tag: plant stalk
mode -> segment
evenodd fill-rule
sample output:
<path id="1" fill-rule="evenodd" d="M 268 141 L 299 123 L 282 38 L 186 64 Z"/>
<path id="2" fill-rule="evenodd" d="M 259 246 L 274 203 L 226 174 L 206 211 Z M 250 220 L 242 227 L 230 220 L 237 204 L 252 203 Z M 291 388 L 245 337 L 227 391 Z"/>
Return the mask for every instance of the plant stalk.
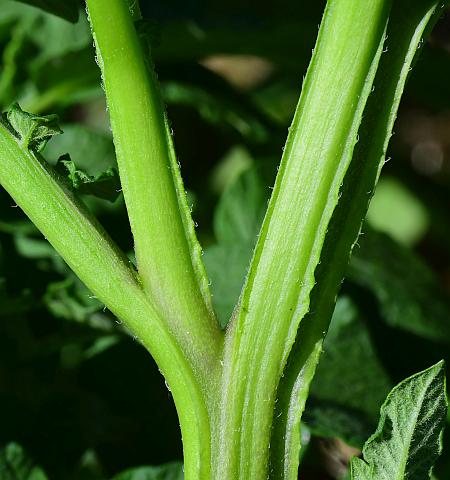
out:
<path id="1" fill-rule="evenodd" d="M 350 253 L 355 243 L 381 171 L 402 95 L 409 73 L 426 35 L 440 16 L 442 6 L 439 1 L 397 0 L 391 10 L 384 49 L 374 82 L 374 90 L 368 100 L 359 132 L 361 139 L 356 146 L 351 163 L 341 190 L 340 202 L 335 210 L 324 247 L 320 266 L 316 272 L 317 285 L 313 290 L 311 302 L 313 312 L 301 324 L 298 339 L 291 352 L 279 389 L 275 425 L 271 436 L 274 447 L 271 452 L 271 464 L 276 478 L 297 479 L 298 453 L 300 446 L 300 420 L 315 370 L 322 348 L 322 342 L 330 320 L 339 288 L 347 266 Z M 403 15 L 408 9 L 408 16 Z"/>
<path id="2" fill-rule="evenodd" d="M 327 5 L 317 42 L 285 148 L 275 186 L 237 312 L 227 332 L 220 415 L 213 438 L 213 451 L 219 452 L 213 467 L 214 479 L 260 479 L 270 477 L 269 464 L 271 435 L 277 388 L 281 378 L 301 320 L 309 310 L 310 294 L 315 283 L 314 273 L 319 262 L 327 231 L 357 139 L 357 133 L 379 60 L 390 7 L 389 0 L 330 0 Z"/>
<path id="3" fill-rule="evenodd" d="M 144 52 L 142 43 L 136 31 L 127 0 L 86 0 L 97 52 L 97 60 L 101 69 L 122 186 L 134 239 L 137 264 L 144 288 L 154 301 L 185 354 L 206 386 L 217 363 L 222 343 L 222 335 L 212 308 L 208 284 L 201 257 L 201 249 L 196 239 L 194 228 L 187 203 L 158 86 L 149 55 Z"/>
<path id="4" fill-rule="evenodd" d="M 0 122 L 0 183 L 8 192 L 73 270 L 98 299 L 102 302 L 132 331 L 135 336 L 151 353 L 171 387 L 179 415 L 185 449 L 187 478 L 208 479 L 210 466 L 210 437 L 209 420 L 201 387 L 195 374 L 181 349 L 154 305 L 143 290 L 139 279 L 129 261 L 80 201 L 59 182 L 48 165 L 32 152 L 21 147 L 20 141 Z"/>

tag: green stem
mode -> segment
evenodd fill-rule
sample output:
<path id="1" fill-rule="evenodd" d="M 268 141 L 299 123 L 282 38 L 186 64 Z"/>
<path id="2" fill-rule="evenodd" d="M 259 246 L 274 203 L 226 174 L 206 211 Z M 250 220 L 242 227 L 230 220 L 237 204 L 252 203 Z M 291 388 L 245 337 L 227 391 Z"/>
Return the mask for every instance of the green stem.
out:
<path id="1" fill-rule="evenodd" d="M 138 268 L 145 289 L 154 300 L 183 351 L 206 386 L 211 384 L 211 373 L 217 365 L 222 343 L 222 335 L 212 309 L 208 285 L 201 258 L 201 250 L 196 239 L 193 225 L 173 149 L 172 141 L 160 97 L 159 89 L 149 60 L 145 56 L 140 41 L 134 27 L 127 0 L 87 0 L 87 4 L 108 104 L 122 186 L 133 233 Z"/>
<path id="2" fill-rule="evenodd" d="M 344 275 L 350 252 L 357 237 L 385 159 L 385 155 L 406 81 L 426 28 L 431 26 L 438 17 L 440 1 L 432 0 L 425 2 L 421 0 L 397 0 L 393 5 L 386 34 L 385 53 L 381 59 L 374 83 L 375 89 L 368 101 L 359 133 L 361 140 L 357 145 L 341 191 L 341 198 L 330 225 L 329 234 L 323 249 L 321 264 L 316 273 L 317 285 L 312 294 L 311 302 L 313 313 L 301 324 L 297 343 L 293 348 L 279 388 L 275 426 L 272 436 L 272 442 L 275 447 L 271 453 L 271 462 L 276 478 L 297 479 L 298 453 L 300 446 L 300 419 L 308 394 L 309 389 L 321 351 L 324 333 L 327 329 L 341 281 Z M 408 9 L 408 16 L 403 15 Z"/>
<path id="3" fill-rule="evenodd" d="M 106 233 L 80 202 L 57 181 L 50 169 L 31 152 L 22 148 L 17 140 L 5 126 L 0 123 L 0 182 L 13 198 L 96 297 L 127 325 L 151 353 L 171 387 L 179 415 L 185 448 L 186 464 L 186 478 L 197 479 L 209 478 L 210 439 L 209 422 L 204 400 L 197 378 L 179 346 L 155 307 L 141 287 L 139 279 L 127 259 L 113 243 Z"/>
<path id="4" fill-rule="evenodd" d="M 171 387 L 180 420 L 185 456 L 185 476 L 186 480 L 296 478 L 300 418 L 322 346 L 323 337 L 349 251 L 365 211 L 368 192 L 376 181 L 404 83 L 419 37 L 436 6 L 436 1 L 415 1 L 407 41 L 393 29 L 394 62 L 382 63 L 380 94 L 373 95 L 368 107 L 377 114 L 360 125 L 378 66 L 391 2 L 387 0 L 329 0 L 318 40 L 284 152 L 280 170 L 239 306 L 226 334 L 225 343 L 212 310 L 208 286 L 167 123 L 154 74 L 134 28 L 128 0 L 87 0 L 88 8 L 108 102 L 122 184 L 135 242 L 139 276 L 93 217 L 58 180 L 41 158 L 23 147 L 5 126 L 0 123 L 0 182 L 93 293 L 132 330 L 151 353 Z M 410 4 L 406 0 L 398 0 L 392 14 L 396 20 Z M 358 128 L 364 139 L 355 150 Z M 342 193 L 348 201 L 349 208 L 337 201 Z M 370 134 L 384 141 L 371 142 Z M 350 202 L 354 195 L 363 202 Z"/>
<path id="5" fill-rule="evenodd" d="M 269 451 L 276 391 L 300 322 L 308 311 L 310 293 L 315 283 L 314 272 L 318 264 L 331 216 L 338 201 L 339 191 L 352 155 L 363 110 L 370 91 L 381 51 L 380 47 L 387 21 L 390 4 L 389 0 L 329 0 L 315 50 L 287 142 L 278 176 L 243 293 L 240 307 L 227 332 L 221 413 L 214 435 L 213 451 L 220 450 L 218 461 L 213 467 L 216 479 L 260 479 L 268 477 Z"/>

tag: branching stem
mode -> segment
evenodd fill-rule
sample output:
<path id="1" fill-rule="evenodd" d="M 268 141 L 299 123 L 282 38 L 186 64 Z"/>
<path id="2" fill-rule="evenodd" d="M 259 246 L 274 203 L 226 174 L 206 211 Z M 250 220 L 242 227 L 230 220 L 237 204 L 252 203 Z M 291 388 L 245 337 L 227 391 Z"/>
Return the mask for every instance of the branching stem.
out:
<path id="1" fill-rule="evenodd" d="M 26 139 L 22 143 L 7 122 L 0 123 L 0 182 L 80 278 L 105 305 L 130 328 L 155 359 L 170 387 L 177 407 L 183 436 L 185 480 L 259 480 L 268 478 L 292 480 L 297 476 L 300 418 L 322 346 L 322 342 L 351 247 L 357 235 L 368 202 L 367 189 L 373 190 L 387 145 L 406 77 L 425 26 L 439 6 L 436 0 L 397 0 L 391 10 L 391 0 L 329 0 L 287 142 L 272 196 L 240 301 L 226 333 L 221 331 L 213 311 L 208 284 L 173 145 L 153 66 L 132 22 L 141 16 L 134 0 L 86 0 L 108 105 L 121 180 L 135 245 L 138 273 L 80 201 L 65 186 Z M 392 56 L 379 65 L 387 26 L 393 42 Z M 383 89 L 368 101 L 376 75 Z M 403 10 L 409 9 L 408 21 L 402 21 Z M 368 110 L 373 115 L 362 121 L 362 114 Z M 359 133 L 364 137 L 355 150 Z"/>

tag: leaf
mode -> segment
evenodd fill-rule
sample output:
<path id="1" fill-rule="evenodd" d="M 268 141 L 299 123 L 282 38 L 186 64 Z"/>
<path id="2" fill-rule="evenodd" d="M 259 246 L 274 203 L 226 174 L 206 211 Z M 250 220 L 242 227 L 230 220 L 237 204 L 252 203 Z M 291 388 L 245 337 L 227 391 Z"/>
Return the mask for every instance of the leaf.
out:
<path id="1" fill-rule="evenodd" d="M 78 322 L 89 322 L 89 318 L 95 313 L 102 309 L 102 305 L 77 278 L 69 273 L 68 277 L 64 280 L 50 283 L 47 288 L 43 298 L 44 303 L 52 314 L 57 317 L 63 318 L 69 320 L 74 320 Z"/>
<path id="2" fill-rule="evenodd" d="M 111 168 L 95 176 L 91 176 L 87 174 L 82 170 L 78 169 L 74 162 L 70 158 L 67 153 L 58 159 L 55 169 L 62 177 L 68 180 L 72 188 L 82 194 L 86 194 L 93 195 L 106 200 L 113 202 L 117 199 L 121 191 L 120 180 L 117 170 L 115 168 Z"/>
<path id="3" fill-rule="evenodd" d="M 87 323 L 94 326 L 93 315 L 101 310 L 104 306 L 96 298 L 72 272 L 67 265 L 48 242 L 43 239 L 25 235 L 19 233 L 14 236 L 14 244 L 18 253 L 23 257 L 35 261 L 39 272 L 53 272 L 62 280 L 50 281 L 43 292 L 42 302 L 54 316 L 68 320 Z M 24 308 L 33 300 L 24 301 L 28 298 L 24 295 L 14 301 L 10 299 L 4 306 L 10 306 L 6 313 L 17 303 Z"/>
<path id="4" fill-rule="evenodd" d="M 328 438 L 338 438 L 354 448 L 361 448 L 367 438 L 373 430 L 373 424 L 361 413 L 331 402 L 316 402 L 310 399 L 303 415 L 304 423 L 302 423 L 301 430 L 305 424 L 313 436 Z M 302 442 L 302 449 L 299 451 L 302 453 L 305 446 Z"/>
<path id="5" fill-rule="evenodd" d="M 195 84 L 189 79 L 185 81 L 178 81 L 170 80 L 162 84 L 161 89 L 163 97 L 168 104 L 193 107 L 204 120 L 223 130 L 233 130 L 239 133 L 244 139 L 254 143 L 262 143 L 271 138 L 268 129 L 246 97 L 240 95 L 220 83 L 215 85 L 215 78 L 195 70 L 191 74 L 196 75 Z"/>
<path id="6" fill-rule="evenodd" d="M 312 394 L 318 398 L 335 402 L 347 407 L 359 410 L 367 415 L 378 415 L 379 408 L 390 389 L 392 385 L 373 345 L 363 314 L 349 296 L 342 296 L 338 299 L 324 346 L 324 354 L 317 368 L 315 381 L 312 386 Z"/>
<path id="7" fill-rule="evenodd" d="M 78 103 L 97 98 L 101 95 L 100 77 L 94 59 L 91 46 L 81 50 L 73 51 L 47 61 L 35 68 L 30 76 L 34 87 L 26 92 L 23 102 L 26 108 L 34 112 L 50 111 L 57 107 L 63 108 Z"/>
<path id="8" fill-rule="evenodd" d="M 324 345 L 324 350 L 311 387 L 311 391 L 304 416 L 305 423 L 310 427 L 313 434 L 324 436 L 338 437 L 354 446 L 361 448 L 371 429 L 375 426 L 381 404 L 392 387 L 390 377 L 379 358 L 363 315 L 354 302 L 349 296 L 341 296 L 338 300 Z"/>
<path id="9" fill-rule="evenodd" d="M 29 111 L 37 113 L 58 103 L 70 102 L 77 90 L 92 88 L 98 77 L 92 49 L 92 38 L 86 17 L 82 15 L 76 24 L 72 24 L 62 19 L 26 5 L 4 0 L 1 7 L 0 26 L 4 25 L 2 33 L 7 43 L 3 52 L 3 64 L 0 70 L 0 102 L 3 108 L 7 106 L 13 101 L 17 100 Z M 90 52 L 83 54 L 84 49 Z M 97 81 L 96 86 L 101 90 Z"/>
<path id="10" fill-rule="evenodd" d="M 58 124 L 58 116 L 54 115 L 42 116 L 36 115 L 23 111 L 17 103 L 14 103 L 3 117 L 3 120 L 20 141 L 22 147 L 38 152 L 42 151 L 49 139 L 53 136 L 63 133 Z"/>
<path id="11" fill-rule="evenodd" d="M 183 480 L 183 467 L 181 463 L 177 462 L 173 462 L 157 467 L 143 467 L 131 469 L 114 476 L 112 480 Z"/>
<path id="12" fill-rule="evenodd" d="M 53 14 L 74 23 L 78 20 L 79 12 L 81 5 L 80 1 L 76 0 L 63 0 L 65 1 L 57 0 L 17 0 L 23 3 L 25 3 L 39 8 L 45 11 Z"/>
<path id="13" fill-rule="evenodd" d="M 427 211 L 418 198 L 408 189 L 401 183 L 392 178 L 386 177 L 380 181 L 367 213 L 367 221 L 373 227 L 390 235 L 399 242 L 407 246 L 413 246 L 423 237 L 429 226 L 429 216 Z"/>
<path id="14" fill-rule="evenodd" d="M 95 450 L 91 449 L 87 449 L 83 454 L 80 459 L 74 473 L 73 473 L 70 480 L 105 480 L 106 478 L 103 467 L 97 454 Z"/>
<path id="15" fill-rule="evenodd" d="M 379 425 L 375 433 L 366 443 L 363 449 L 364 460 L 354 458 L 351 464 L 352 480 L 424 480 L 430 477 L 432 468 L 442 450 L 441 435 L 447 413 L 447 401 L 445 391 L 445 367 L 443 361 L 403 381 L 391 391 L 381 409 Z"/>
<path id="16" fill-rule="evenodd" d="M 21 446 L 15 443 L 10 443 L 0 451 L 0 480 L 46 480 L 47 477 L 41 468 L 35 465 L 33 461 L 28 457 Z"/>
<path id="17" fill-rule="evenodd" d="M 237 243 L 248 243 L 253 244 L 259 231 L 265 211 L 265 201 L 268 196 L 269 188 L 265 192 L 262 179 L 256 169 L 249 169 L 242 174 L 223 194 L 216 209 L 214 217 L 214 231 L 218 242 L 222 244 L 233 245 Z"/>
<path id="18" fill-rule="evenodd" d="M 41 13 L 39 16 L 39 22 L 37 27 L 29 33 L 30 38 L 39 50 L 38 55 L 30 60 L 32 73 L 39 67 L 45 68 L 45 64 L 52 60 L 57 61 L 61 57 L 71 52 L 75 52 L 92 46 L 92 37 L 86 15 L 81 15 L 77 23 L 72 24 L 62 20 L 52 15 Z M 67 4 L 74 0 L 62 2 L 57 1 L 62 4 Z M 91 54 L 93 58 L 93 53 L 91 48 Z"/>
<path id="19" fill-rule="evenodd" d="M 32 224 L 23 222 L 7 224 L 0 222 L 0 231 L 12 235 L 15 250 L 20 257 L 27 260 L 26 266 L 29 276 L 32 269 L 36 284 L 41 283 L 42 293 L 39 301 L 31 295 L 30 291 L 26 290 L 18 295 L 12 296 L 6 289 L 7 283 L 2 277 L 2 266 L 0 261 L 0 316 L 5 316 L 12 313 L 18 313 L 40 308 L 42 304 L 56 317 L 87 324 L 93 328 L 107 330 L 111 325 L 111 319 L 106 315 L 100 313 L 104 306 L 85 286 L 74 274 L 52 246 L 43 237 L 36 237 L 36 229 Z M 14 266 L 14 258 L 9 264 Z"/>
<path id="20" fill-rule="evenodd" d="M 246 244 L 226 245 L 221 244 L 211 246 L 205 250 L 204 261 L 211 283 L 211 289 L 213 293 L 213 305 L 221 326 L 223 328 L 227 325 L 234 308 L 242 287 L 242 281 L 246 274 L 248 266 L 254 246 L 254 242 Z"/>
<path id="21" fill-rule="evenodd" d="M 384 234 L 376 232 L 366 226 L 364 235 L 361 235 L 347 271 L 347 278 L 352 282 L 367 289 L 374 294 L 380 307 L 381 318 L 389 325 L 441 343 L 450 343 L 450 298 L 431 270 L 419 257 Z"/>
<path id="22" fill-rule="evenodd" d="M 214 231 L 218 243 L 205 250 L 204 261 L 211 283 L 211 287 L 213 294 L 213 303 L 220 322 L 223 327 L 227 324 L 240 293 L 257 237 L 264 213 L 265 195 L 262 180 L 253 168 L 244 172 L 223 194 L 216 209 L 214 217 Z"/>
<path id="23" fill-rule="evenodd" d="M 6 31 L 7 42 L 2 52 L 2 65 L 0 71 L 0 102 L 4 105 L 8 104 L 17 96 L 18 86 L 23 79 L 23 65 L 27 60 L 30 55 L 34 53 L 28 42 L 28 33 L 34 26 L 34 17 L 29 15 L 24 15 L 18 23 L 14 24 L 14 17 L 8 17 L 8 7 L 6 13 L 6 18 L 3 18 L 4 21 L 13 23 L 13 26 L 8 26 Z M 1 11 L 4 16 L 5 12 Z"/>
<path id="24" fill-rule="evenodd" d="M 54 138 L 45 148 L 45 157 L 49 159 L 57 159 L 64 155 L 66 152 L 70 152 L 71 158 L 76 165 L 90 175 L 95 175 L 96 172 L 103 171 L 116 166 L 114 147 L 111 136 L 85 125 L 69 123 L 70 124 L 63 124 L 64 134 Z"/>

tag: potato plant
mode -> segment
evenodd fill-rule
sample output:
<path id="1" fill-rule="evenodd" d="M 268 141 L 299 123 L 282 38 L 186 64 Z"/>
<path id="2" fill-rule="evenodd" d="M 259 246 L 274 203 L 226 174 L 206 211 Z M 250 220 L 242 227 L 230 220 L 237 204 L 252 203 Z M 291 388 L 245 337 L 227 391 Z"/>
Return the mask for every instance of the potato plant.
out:
<path id="1" fill-rule="evenodd" d="M 238 299 L 227 319 L 219 312 L 220 292 L 211 297 L 211 283 L 203 263 L 203 255 L 176 156 L 172 132 L 152 59 L 152 34 L 142 17 L 138 3 L 124 0 L 87 0 L 86 7 L 108 110 L 118 167 L 93 176 L 78 168 L 69 155 L 62 155 L 55 164 L 45 159 L 54 137 L 62 132 L 56 114 L 40 115 L 54 101 L 52 95 L 66 95 L 56 90 L 25 107 L 20 98 L 12 98 L 0 125 L 0 183 L 81 281 L 152 356 L 165 379 L 175 403 L 182 434 L 184 479 L 191 480 L 298 479 L 303 427 L 301 421 L 343 278 L 382 168 L 405 84 L 423 43 L 447 2 L 432 0 L 328 0 L 261 226 L 256 221 L 257 241 L 250 235 L 251 258 Z M 400 382 L 387 397 L 381 409 L 378 427 L 362 448 L 362 457 L 351 460 L 351 479 L 428 479 L 442 448 L 442 432 L 447 412 L 444 362 L 440 362 Z M 122 191 L 134 243 L 133 259 L 117 245 L 82 200 L 85 193 L 113 201 Z M 27 2 L 73 21 L 79 6 L 49 1 Z M 226 253 L 217 275 L 224 283 L 236 281 L 227 277 Z M 5 457 L 21 454 L 11 446 Z M 252 187 L 250 182 L 242 187 L 247 194 Z"/>

